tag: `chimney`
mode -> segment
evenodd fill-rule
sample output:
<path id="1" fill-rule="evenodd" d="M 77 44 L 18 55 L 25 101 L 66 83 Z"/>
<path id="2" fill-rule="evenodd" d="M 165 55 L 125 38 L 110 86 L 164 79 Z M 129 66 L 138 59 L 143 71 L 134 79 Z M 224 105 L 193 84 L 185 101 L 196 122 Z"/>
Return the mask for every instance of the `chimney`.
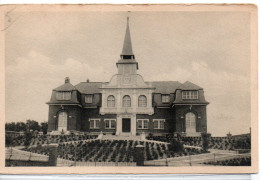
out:
<path id="1" fill-rule="evenodd" d="M 68 77 L 65 78 L 65 83 L 70 83 L 70 78 Z"/>
<path id="2" fill-rule="evenodd" d="M 85 81 L 88 83 L 91 81 L 88 79 Z"/>

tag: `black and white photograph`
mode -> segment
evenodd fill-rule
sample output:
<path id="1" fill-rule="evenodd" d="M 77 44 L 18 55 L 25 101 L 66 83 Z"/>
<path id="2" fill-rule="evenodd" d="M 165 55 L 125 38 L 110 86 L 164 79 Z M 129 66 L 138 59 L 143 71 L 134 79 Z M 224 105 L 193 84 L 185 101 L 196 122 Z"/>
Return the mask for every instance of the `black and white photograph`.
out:
<path id="1" fill-rule="evenodd" d="M 142 173 L 156 173 L 161 172 L 184 173 L 195 172 L 196 168 L 203 172 L 229 173 L 233 172 L 248 173 L 256 172 L 257 162 L 257 98 L 256 19 L 257 7 L 253 5 L 238 6 L 234 5 L 219 6 L 201 5 L 194 6 L 154 5 L 147 6 L 139 5 L 128 6 L 120 5 L 38 5 L 5 6 L 3 12 L 4 22 L 1 26 L 1 33 L 4 37 L 4 63 L 4 94 L 0 94 L 4 101 L 4 109 L 1 118 L 3 129 L 3 140 L 4 167 L 15 172 L 29 172 L 33 168 L 53 167 L 50 172 L 57 173 L 84 172 L 84 168 L 111 170 L 116 173 L 129 173 L 131 169 L 140 169 Z M 47 169 L 39 170 L 35 169 L 34 173 L 48 173 Z"/>

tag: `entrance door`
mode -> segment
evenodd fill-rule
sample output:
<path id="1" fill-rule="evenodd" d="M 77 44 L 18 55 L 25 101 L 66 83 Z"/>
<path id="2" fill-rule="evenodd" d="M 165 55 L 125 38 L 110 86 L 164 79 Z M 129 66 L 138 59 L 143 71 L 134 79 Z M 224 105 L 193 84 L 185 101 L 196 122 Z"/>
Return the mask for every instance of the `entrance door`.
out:
<path id="1" fill-rule="evenodd" d="M 130 132 L 131 126 L 130 124 L 131 120 L 130 118 L 123 118 L 122 121 L 122 132 Z"/>
<path id="2" fill-rule="evenodd" d="M 188 112 L 190 113 L 187 113 L 185 117 L 186 123 L 186 132 L 188 133 L 192 133 L 196 132 L 196 117 L 194 113 Z"/>
<path id="3" fill-rule="evenodd" d="M 64 131 L 62 132 L 67 131 L 67 120 L 68 116 L 66 112 L 60 112 L 58 116 L 58 131 Z"/>

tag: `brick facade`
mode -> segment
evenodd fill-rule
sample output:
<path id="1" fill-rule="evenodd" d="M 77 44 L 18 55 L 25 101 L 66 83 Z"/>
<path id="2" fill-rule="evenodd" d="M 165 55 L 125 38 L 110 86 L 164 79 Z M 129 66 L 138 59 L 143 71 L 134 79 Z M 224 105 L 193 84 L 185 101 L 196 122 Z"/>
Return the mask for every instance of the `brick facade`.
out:
<path id="1" fill-rule="evenodd" d="M 127 133 L 133 135 L 143 133 L 150 134 L 148 133 L 158 134 L 180 132 L 185 132 L 194 133 L 207 132 L 207 126 L 206 105 L 210 104 L 205 100 L 203 88 L 200 87 L 190 82 L 181 83 L 177 81 L 164 81 L 148 82 L 144 81 L 143 77 L 137 73 L 139 67 L 132 50 L 129 24 L 128 22 L 123 46 L 123 50 L 117 63 L 118 73 L 112 76 L 109 82 L 90 82 L 89 80 L 80 83 L 74 86 L 70 83 L 70 79 L 66 77 L 65 83 L 52 91 L 52 95 L 50 101 L 46 104 L 49 104 L 49 112 L 48 131 L 54 131 L 66 129 L 68 131 L 74 130 L 92 133 L 97 133 L 101 132 L 110 133 L 115 133 L 118 135 Z M 105 119 L 115 119 L 116 122 L 115 129 L 107 129 L 105 126 Z M 148 127 L 144 129 L 139 129 L 138 124 L 138 119 L 148 119 Z M 99 129 L 90 129 L 90 119 L 99 119 Z M 154 127 L 156 118 L 164 122 L 164 128 L 161 123 L 159 127 Z M 58 127 L 59 112 L 64 112 L 60 119 L 59 128 Z M 86 97 L 92 99 L 86 103 Z M 113 102 L 107 99 L 112 96 Z M 139 102 L 141 95 L 143 100 Z M 186 122 L 190 126 L 186 128 Z"/>

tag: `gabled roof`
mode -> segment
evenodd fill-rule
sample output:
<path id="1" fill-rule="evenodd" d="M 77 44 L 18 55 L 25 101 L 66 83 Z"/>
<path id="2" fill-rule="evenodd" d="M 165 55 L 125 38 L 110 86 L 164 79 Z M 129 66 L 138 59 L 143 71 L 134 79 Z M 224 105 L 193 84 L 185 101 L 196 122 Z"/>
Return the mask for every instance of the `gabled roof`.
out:
<path id="1" fill-rule="evenodd" d="M 123 47 L 123 49 L 121 55 L 134 55 L 132 51 L 132 48 L 131 39 L 129 25 L 129 17 L 127 17 L 127 26 L 125 36 Z"/>
<path id="2" fill-rule="evenodd" d="M 103 84 L 107 83 L 105 82 L 82 82 L 80 83 L 75 86 L 78 91 L 83 94 L 89 94 L 100 93 L 100 89 L 99 89 L 102 85 Z"/>
<path id="3" fill-rule="evenodd" d="M 54 90 L 59 91 L 69 91 L 76 90 L 76 88 L 70 83 L 68 82 L 64 84 L 54 89 Z"/>
<path id="4" fill-rule="evenodd" d="M 177 81 L 153 81 L 155 82 L 151 82 L 152 86 L 156 88 L 154 92 L 155 93 L 167 94 L 174 93 L 177 88 L 178 87 L 182 84 L 181 83 Z"/>
<path id="5" fill-rule="evenodd" d="M 188 81 L 187 80 L 184 84 L 180 85 L 177 89 L 186 90 L 195 90 L 204 89 L 199 86 L 192 83 Z"/>

